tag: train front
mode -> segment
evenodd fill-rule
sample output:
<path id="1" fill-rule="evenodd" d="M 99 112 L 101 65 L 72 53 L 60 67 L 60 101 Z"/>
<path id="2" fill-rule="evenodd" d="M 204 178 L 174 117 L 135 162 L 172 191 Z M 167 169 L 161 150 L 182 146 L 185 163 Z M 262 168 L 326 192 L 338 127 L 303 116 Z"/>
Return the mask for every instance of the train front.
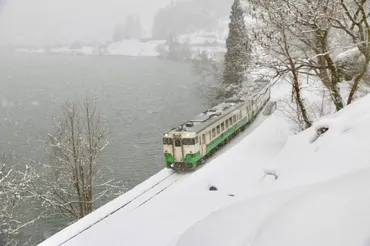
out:
<path id="1" fill-rule="evenodd" d="M 164 152 L 164 156 L 167 168 L 171 168 L 176 170 L 183 171 L 195 169 L 197 165 L 197 163 L 201 158 L 199 142 L 197 137 L 195 133 L 189 132 L 170 132 L 163 135 Z"/>

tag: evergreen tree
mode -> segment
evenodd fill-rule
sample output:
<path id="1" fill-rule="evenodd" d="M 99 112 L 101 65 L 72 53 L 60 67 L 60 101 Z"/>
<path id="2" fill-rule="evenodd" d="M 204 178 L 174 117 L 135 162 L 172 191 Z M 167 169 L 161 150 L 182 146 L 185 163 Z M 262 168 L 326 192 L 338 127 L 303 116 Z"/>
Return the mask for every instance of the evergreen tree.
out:
<path id="1" fill-rule="evenodd" d="M 249 60 L 249 46 L 245 23 L 244 20 L 244 12 L 240 2 L 240 0 L 235 0 L 233 4 L 231 13 L 230 17 L 229 30 L 229 34 L 226 43 L 227 51 L 225 55 L 224 67 L 223 80 L 223 90 L 220 96 L 223 97 L 229 97 L 237 93 L 241 90 L 245 78 L 245 74 Z"/>

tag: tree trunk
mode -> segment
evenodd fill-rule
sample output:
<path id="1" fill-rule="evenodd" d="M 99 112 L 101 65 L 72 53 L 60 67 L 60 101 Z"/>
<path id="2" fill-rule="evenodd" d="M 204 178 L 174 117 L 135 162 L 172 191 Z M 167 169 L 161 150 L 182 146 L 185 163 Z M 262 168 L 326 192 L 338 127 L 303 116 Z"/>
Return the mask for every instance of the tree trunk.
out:
<path id="1" fill-rule="evenodd" d="M 319 74 L 323 84 L 330 90 L 331 99 L 335 106 L 337 111 L 341 110 L 344 106 L 342 98 L 340 94 L 340 90 L 337 86 L 340 81 L 340 77 L 337 69 L 333 61 L 328 52 L 327 48 L 327 44 L 328 30 L 318 30 L 315 32 L 316 38 L 316 44 L 317 48 L 316 52 L 318 59 L 318 63 L 321 68 L 319 68 Z M 327 72 L 329 70 L 331 75 L 330 78 Z"/>
<path id="2" fill-rule="evenodd" d="M 307 128 L 311 127 L 312 123 L 309 119 L 307 113 L 306 109 L 302 100 L 300 87 L 299 84 L 299 80 L 295 65 L 292 59 L 292 58 L 289 57 L 289 62 L 291 70 L 292 76 L 293 74 L 293 88 L 294 94 L 296 101 L 298 107 L 302 117 L 305 124 L 305 128 Z"/>
<path id="3" fill-rule="evenodd" d="M 349 94 L 347 101 L 347 105 L 351 104 L 355 95 L 356 91 L 357 92 L 359 84 L 361 80 L 367 71 L 368 65 L 370 60 L 368 57 L 365 62 L 364 67 L 361 72 L 357 75 L 356 76 L 354 80 L 354 83 Z"/>

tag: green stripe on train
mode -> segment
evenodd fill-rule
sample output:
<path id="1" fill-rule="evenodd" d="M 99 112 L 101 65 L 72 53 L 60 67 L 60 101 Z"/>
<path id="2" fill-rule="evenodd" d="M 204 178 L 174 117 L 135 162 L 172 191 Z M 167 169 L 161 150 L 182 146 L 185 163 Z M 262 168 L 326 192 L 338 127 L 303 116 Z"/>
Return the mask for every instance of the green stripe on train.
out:
<path id="1" fill-rule="evenodd" d="M 200 151 L 194 154 L 187 154 L 184 159 L 184 162 L 187 163 L 195 163 L 201 159 L 202 157 Z M 170 163 L 174 163 L 174 156 L 169 153 L 165 153 L 165 158 L 166 162 Z"/>
<path id="2" fill-rule="evenodd" d="M 184 159 L 184 162 L 187 163 L 195 163 L 201 159 L 202 157 L 200 151 L 194 154 L 187 154 Z"/>
<path id="3" fill-rule="evenodd" d="M 206 150 L 206 154 L 208 154 L 210 152 L 221 143 L 234 133 L 243 126 L 247 124 L 247 120 L 245 119 L 243 119 L 234 126 L 213 141 L 209 144 L 207 145 Z"/>
<path id="4" fill-rule="evenodd" d="M 169 153 L 165 153 L 165 158 L 166 162 L 171 163 L 171 165 L 174 161 L 174 157 Z"/>

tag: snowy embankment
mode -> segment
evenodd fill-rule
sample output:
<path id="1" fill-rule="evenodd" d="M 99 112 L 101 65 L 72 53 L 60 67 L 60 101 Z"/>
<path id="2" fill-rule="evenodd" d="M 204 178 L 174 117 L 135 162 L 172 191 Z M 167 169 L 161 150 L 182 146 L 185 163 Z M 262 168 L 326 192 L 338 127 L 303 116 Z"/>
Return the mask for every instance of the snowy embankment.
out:
<path id="1" fill-rule="evenodd" d="M 320 120 L 312 128 L 292 137 L 289 123 L 277 113 L 268 118 L 254 131 L 231 148 L 195 172 L 181 179 L 148 201 L 133 208 L 129 211 L 119 210 L 94 225 L 87 223 L 104 216 L 124 205 L 133 194 L 128 193 L 108 204 L 75 224 L 52 237 L 41 245 L 62 245 L 66 246 L 89 245 L 151 245 L 166 246 L 201 245 L 256 246 L 337 245 L 365 246 L 370 244 L 370 196 L 368 190 L 370 185 L 370 146 L 367 142 L 370 136 L 370 95 L 347 107 L 338 113 Z M 329 130 L 320 137 L 316 136 L 316 129 L 326 126 Z M 267 171 L 276 174 L 279 178 L 269 175 L 264 175 Z M 163 173 L 151 180 L 155 183 Z M 211 186 L 215 186 L 218 190 L 210 191 Z M 74 237 L 77 231 L 82 233 Z M 138 187 L 145 188 L 145 183 Z"/>
<path id="2" fill-rule="evenodd" d="M 164 42 L 166 41 L 162 40 L 143 42 L 136 40 L 126 40 L 119 42 L 110 44 L 107 48 L 104 54 L 107 55 L 121 55 L 128 56 L 149 57 L 157 57 L 159 54 L 157 50 L 157 46 L 166 43 Z"/>

